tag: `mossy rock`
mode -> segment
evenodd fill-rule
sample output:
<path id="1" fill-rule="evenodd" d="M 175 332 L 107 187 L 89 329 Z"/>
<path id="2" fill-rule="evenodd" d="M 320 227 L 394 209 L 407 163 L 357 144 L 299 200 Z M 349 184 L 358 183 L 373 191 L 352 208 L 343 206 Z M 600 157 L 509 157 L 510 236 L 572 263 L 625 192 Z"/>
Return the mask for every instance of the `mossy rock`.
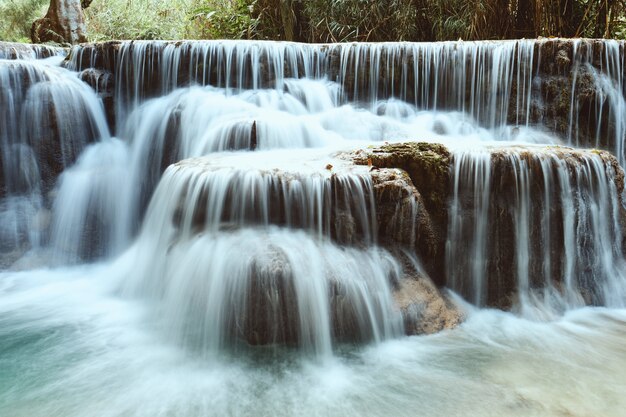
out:
<path id="1" fill-rule="evenodd" d="M 363 165 L 371 163 L 374 168 L 399 168 L 405 171 L 422 196 L 427 209 L 442 228 L 446 223 L 450 173 L 451 156 L 449 151 L 443 144 L 422 142 L 406 142 L 402 143 L 387 144 L 356 154 L 354 159 L 355 163 Z"/>

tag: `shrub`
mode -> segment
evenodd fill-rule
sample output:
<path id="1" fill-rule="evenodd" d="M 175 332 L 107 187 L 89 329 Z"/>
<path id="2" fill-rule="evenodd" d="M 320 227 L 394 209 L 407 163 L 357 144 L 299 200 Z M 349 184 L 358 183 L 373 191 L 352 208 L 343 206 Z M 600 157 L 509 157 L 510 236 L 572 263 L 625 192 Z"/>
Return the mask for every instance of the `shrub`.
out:
<path id="1" fill-rule="evenodd" d="M 45 15 L 49 1 L 47 0 L 1 0 L 0 5 L 0 40 L 9 41 L 13 41 L 28 42 L 30 38 L 30 30 L 33 21 Z"/>
<path id="2" fill-rule="evenodd" d="M 88 8 L 84 10 L 88 26 L 88 35 L 91 40 L 95 41 L 113 39 L 180 39 L 188 37 L 187 31 L 189 24 L 188 14 L 193 0 L 94 0 Z"/>

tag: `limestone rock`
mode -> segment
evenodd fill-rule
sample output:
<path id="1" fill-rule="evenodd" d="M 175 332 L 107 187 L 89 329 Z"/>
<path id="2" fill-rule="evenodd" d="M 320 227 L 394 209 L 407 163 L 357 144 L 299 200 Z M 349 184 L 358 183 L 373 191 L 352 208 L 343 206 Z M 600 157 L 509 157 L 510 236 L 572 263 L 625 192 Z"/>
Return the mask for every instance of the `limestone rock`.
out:
<path id="1" fill-rule="evenodd" d="M 412 278 L 405 278 L 400 281 L 394 295 L 396 302 L 402 312 L 406 335 L 431 334 L 456 327 L 464 320 L 463 312 L 427 278 L 419 277 Z"/>
<path id="2" fill-rule="evenodd" d="M 390 246 L 401 245 L 413 247 L 420 258 L 424 260 L 426 269 L 438 285 L 445 285 L 444 266 L 445 240 L 447 224 L 447 212 L 450 178 L 450 153 L 442 144 L 409 142 L 384 145 L 378 148 L 357 151 L 351 155 L 355 163 L 372 166 L 371 174 L 375 184 L 377 210 L 380 241 Z"/>
<path id="3" fill-rule="evenodd" d="M 87 41 L 85 20 L 80 0 L 51 0 L 48 11 L 44 18 L 36 20 L 31 27 L 31 38 L 34 43 L 54 42 L 60 44 L 73 44 L 82 43 Z"/>

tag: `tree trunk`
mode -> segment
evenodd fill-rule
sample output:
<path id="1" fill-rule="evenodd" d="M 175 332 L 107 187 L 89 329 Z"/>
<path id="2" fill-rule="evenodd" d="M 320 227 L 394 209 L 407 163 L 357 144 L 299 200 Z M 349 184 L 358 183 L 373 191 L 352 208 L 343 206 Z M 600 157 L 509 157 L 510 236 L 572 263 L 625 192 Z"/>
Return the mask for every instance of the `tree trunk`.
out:
<path id="1" fill-rule="evenodd" d="M 534 38 L 536 36 L 535 27 L 535 10 L 534 12 L 535 5 L 533 0 L 518 0 L 517 6 L 515 27 L 516 37 Z"/>
<path id="2" fill-rule="evenodd" d="M 598 38 L 611 38 L 611 29 L 610 25 L 611 21 L 610 16 L 611 9 L 613 8 L 615 1 L 613 0 L 599 0 L 599 4 L 596 19 L 596 29 L 593 35 Z"/>
<path id="3" fill-rule="evenodd" d="M 293 13 L 291 5 L 291 0 L 280 0 L 280 14 L 283 27 L 284 35 L 284 39 L 287 41 L 295 41 L 294 28 L 295 24 L 293 17 Z"/>
<path id="4" fill-rule="evenodd" d="M 34 43 L 50 42 L 75 44 L 87 41 L 85 20 L 81 4 L 81 0 L 51 0 L 49 8 L 44 18 L 36 20 L 31 27 L 31 38 Z M 88 5 L 90 1 L 82 1 Z"/>

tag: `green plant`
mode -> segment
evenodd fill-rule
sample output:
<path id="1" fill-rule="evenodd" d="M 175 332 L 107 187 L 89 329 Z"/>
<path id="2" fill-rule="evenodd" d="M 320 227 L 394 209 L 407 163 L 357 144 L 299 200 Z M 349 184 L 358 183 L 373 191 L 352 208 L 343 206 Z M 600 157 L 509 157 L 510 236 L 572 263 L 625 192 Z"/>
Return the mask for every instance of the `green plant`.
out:
<path id="1" fill-rule="evenodd" d="M 241 39 L 252 39 L 256 37 L 256 28 L 260 19 L 252 17 L 256 1 L 237 0 L 225 1 L 207 0 L 196 6 L 192 13 L 192 19 L 197 27 L 200 31 L 201 37 L 212 39 L 228 38 Z"/>
<path id="2" fill-rule="evenodd" d="M 308 22 L 309 40 L 315 42 L 379 41 L 393 40 L 400 41 L 413 39 L 415 34 L 416 9 L 410 0 L 371 1 L 367 0 L 313 0 L 302 2 L 303 10 Z"/>
<path id="3" fill-rule="evenodd" d="M 42 17 L 45 13 L 48 4 L 48 0 L 1 0 L 0 5 L 0 40 L 28 42 L 30 38 L 30 31 L 32 23 L 35 19 Z"/>
<path id="4" fill-rule="evenodd" d="M 91 40 L 95 41 L 113 39 L 179 39 L 188 37 L 188 11 L 192 4 L 192 0 L 94 0 L 88 8 L 84 10 L 88 26 L 88 34 Z"/>

